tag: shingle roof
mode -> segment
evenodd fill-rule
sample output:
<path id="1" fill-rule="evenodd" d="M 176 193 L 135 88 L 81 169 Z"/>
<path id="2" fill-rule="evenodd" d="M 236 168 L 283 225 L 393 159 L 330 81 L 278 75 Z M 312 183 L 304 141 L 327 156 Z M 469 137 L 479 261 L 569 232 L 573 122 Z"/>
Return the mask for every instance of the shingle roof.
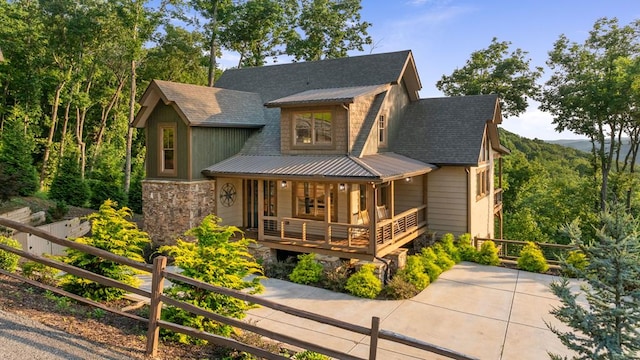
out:
<path id="1" fill-rule="evenodd" d="M 201 171 L 208 176 L 226 176 L 233 175 L 237 176 L 280 177 L 286 178 L 293 177 L 336 178 L 356 178 L 387 181 L 392 179 L 423 174 L 432 170 L 435 166 L 427 164 L 395 154 L 386 153 L 367 156 L 358 158 L 342 155 L 320 156 L 304 156 L 300 155 L 280 156 L 248 155 L 237 155 L 209 167 Z"/>
<path id="2" fill-rule="evenodd" d="M 233 127 L 251 126 L 252 127 L 265 125 L 264 109 L 260 95 L 255 93 L 216 88 L 158 80 L 153 81 L 161 93 L 161 97 L 165 102 L 174 103 L 190 126 Z M 147 96 L 143 96 L 141 101 L 143 105 Z M 154 88 L 151 84 L 148 91 Z M 148 104 L 152 107 L 156 104 Z"/>
<path id="3" fill-rule="evenodd" d="M 370 86 L 318 89 L 308 90 L 281 98 L 273 100 L 265 104 L 267 107 L 279 107 L 291 105 L 296 105 L 320 103 L 349 103 L 353 102 L 355 98 L 370 94 L 376 94 L 385 90 L 387 85 L 368 85 Z"/>
<path id="4" fill-rule="evenodd" d="M 485 126 L 494 118 L 498 99 L 497 95 L 478 95 L 476 96 L 463 96 L 423 99 L 410 104 L 403 115 L 398 133 L 392 144 L 392 151 L 428 163 L 440 165 L 477 165 L 482 143 Z"/>
<path id="5" fill-rule="evenodd" d="M 335 88 L 354 87 L 395 83 L 399 81 L 411 52 L 408 50 L 397 52 L 315 61 L 226 70 L 216 83 L 216 87 L 259 93 L 263 96 L 264 103 L 309 90 Z M 419 90 L 419 79 L 417 79 L 417 85 Z"/>

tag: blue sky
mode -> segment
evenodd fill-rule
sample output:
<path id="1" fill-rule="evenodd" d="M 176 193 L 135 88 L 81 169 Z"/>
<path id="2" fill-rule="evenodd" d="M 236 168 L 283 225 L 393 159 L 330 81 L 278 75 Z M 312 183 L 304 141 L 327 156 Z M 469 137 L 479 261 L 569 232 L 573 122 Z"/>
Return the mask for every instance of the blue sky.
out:
<path id="1" fill-rule="evenodd" d="M 463 66 L 473 51 L 486 48 L 495 36 L 501 41 L 511 41 L 513 50 L 518 47 L 528 52 L 533 65 L 545 67 L 544 82 L 551 75 L 545 64 L 548 52 L 561 34 L 565 34 L 571 41 L 583 42 L 596 20 L 602 17 L 616 17 L 625 25 L 640 18 L 640 0 L 553 0 L 384 0 L 362 0 L 362 19 L 373 24 L 369 32 L 375 43 L 373 49 L 367 48 L 363 54 L 388 52 L 409 49 L 413 52 L 423 87 L 420 97 L 436 97 L 444 95 L 434 86 L 443 74 L 451 74 L 455 68 Z M 554 131 L 551 115 L 538 111 L 538 103 L 532 103 L 526 113 L 516 118 L 505 119 L 501 127 L 525 137 L 549 140 L 580 137 L 571 133 L 558 133 Z M 229 66 L 236 65 L 232 60 Z"/>

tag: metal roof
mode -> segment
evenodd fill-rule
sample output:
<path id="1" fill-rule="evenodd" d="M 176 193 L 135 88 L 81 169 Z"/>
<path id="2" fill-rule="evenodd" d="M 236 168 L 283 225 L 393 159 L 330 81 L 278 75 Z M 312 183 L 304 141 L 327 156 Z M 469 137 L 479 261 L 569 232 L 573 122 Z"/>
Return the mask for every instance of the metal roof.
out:
<path id="1" fill-rule="evenodd" d="M 391 153 L 384 153 L 357 158 L 343 155 L 319 156 L 288 155 L 276 156 L 254 155 L 237 155 L 204 169 L 202 173 L 208 176 L 279 177 L 285 178 L 290 177 L 356 179 L 376 181 L 387 181 L 399 178 L 423 174 L 437 168 L 433 165 L 424 163 L 399 155 Z"/>
<path id="2" fill-rule="evenodd" d="M 298 105 L 320 103 L 352 103 L 356 97 L 372 94 L 377 94 L 385 90 L 389 86 L 385 85 L 371 85 L 369 86 L 346 87 L 340 88 L 332 88 L 308 90 L 268 102 L 265 105 L 269 107 L 279 107 L 291 105 Z"/>

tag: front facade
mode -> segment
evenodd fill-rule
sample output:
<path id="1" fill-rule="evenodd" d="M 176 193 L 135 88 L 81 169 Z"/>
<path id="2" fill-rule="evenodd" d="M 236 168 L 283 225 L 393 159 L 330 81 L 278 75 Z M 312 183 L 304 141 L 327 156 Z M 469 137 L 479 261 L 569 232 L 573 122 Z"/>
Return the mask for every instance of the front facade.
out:
<path id="1" fill-rule="evenodd" d="M 429 232 L 470 233 L 475 236 L 494 237 L 495 218 L 501 219 L 501 208 L 494 176 L 500 154 L 507 152 L 498 142 L 497 126 L 501 121 L 498 98 L 494 96 L 419 99 L 420 80 L 410 51 L 338 59 L 231 70 L 225 72 L 214 88 L 158 81 L 152 82 L 141 100 L 142 108 L 133 125 L 145 129 L 147 137 L 147 177 L 143 184 L 143 204 L 145 227 L 156 243 L 170 242 L 211 212 L 220 217 L 223 224 L 238 226 L 251 231 L 260 244 L 271 249 L 318 253 L 344 258 L 373 259 L 391 254 L 404 245 Z"/>

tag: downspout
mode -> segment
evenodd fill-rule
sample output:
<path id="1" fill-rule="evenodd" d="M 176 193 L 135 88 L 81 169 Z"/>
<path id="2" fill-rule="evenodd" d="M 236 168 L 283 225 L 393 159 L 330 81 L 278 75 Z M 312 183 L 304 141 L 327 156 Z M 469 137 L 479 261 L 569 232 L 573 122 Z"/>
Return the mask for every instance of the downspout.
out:
<path id="1" fill-rule="evenodd" d="M 350 128 L 350 115 L 349 106 L 344 103 L 343 102 L 342 106 L 346 111 L 346 118 L 347 138 L 347 155 L 350 156 L 352 152 L 351 140 L 350 133 L 351 133 Z"/>
<path id="2" fill-rule="evenodd" d="M 467 231 L 470 235 L 471 233 L 471 217 L 472 209 L 471 211 L 472 201 L 471 182 L 470 180 L 471 176 L 470 167 L 466 167 L 465 170 L 467 174 L 466 180 L 467 182 L 467 194 L 466 198 L 467 202 Z"/>

